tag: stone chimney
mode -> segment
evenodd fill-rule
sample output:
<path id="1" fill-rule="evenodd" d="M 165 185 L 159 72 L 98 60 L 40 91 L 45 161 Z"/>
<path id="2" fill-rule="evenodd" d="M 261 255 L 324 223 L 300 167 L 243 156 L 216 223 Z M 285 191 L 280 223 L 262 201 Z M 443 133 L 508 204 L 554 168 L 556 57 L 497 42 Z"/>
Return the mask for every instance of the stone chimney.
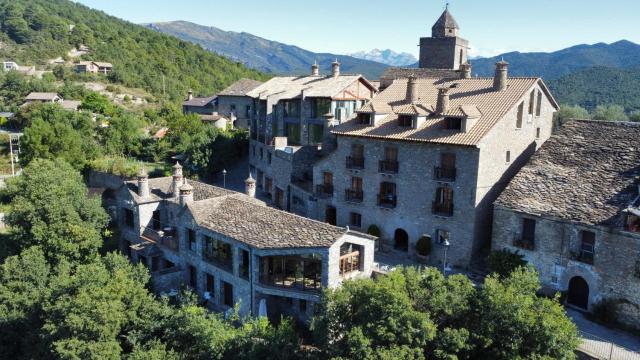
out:
<path id="1" fill-rule="evenodd" d="M 193 99 L 193 90 L 190 89 L 188 92 L 187 100 L 189 101 Z"/>
<path id="2" fill-rule="evenodd" d="M 415 76 L 411 75 L 408 80 L 407 89 L 406 100 L 412 103 L 417 103 L 418 101 L 417 84 L 417 80 Z"/>
<path id="3" fill-rule="evenodd" d="M 460 67 L 460 73 L 461 79 L 470 79 L 472 76 L 472 68 L 471 64 L 467 62 L 468 63 L 461 64 Z"/>
<path id="4" fill-rule="evenodd" d="M 340 76 L 340 64 L 337 59 L 332 63 L 332 74 L 334 78 L 336 78 Z"/>
<path id="5" fill-rule="evenodd" d="M 148 180 L 148 175 L 146 170 L 143 166 L 139 171 L 137 175 L 138 191 L 138 195 L 142 198 L 148 198 L 150 195 L 150 190 Z"/>
<path id="6" fill-rule="evenodd" d="M 311 75 L 314 76 L 319 76 L 319 64 L 318 66 L 317 62 L 313 62 L 315 63 L 311 66 Z"/>
<path id="7" fill-rule="evenodd" d="M 501 91 L 505 90 L 507 86 L 508 74 L 508 69 L 509 63 L 503 60 L 496 64 L 496 71 L 494 79 L 494 83 L 493 87 L 494 91 Z"/>
<path id="8" fill-rule="evenodd" d="M 174 170 L 173 174 L 172 191 L 174 196 L 177 197 L 179 196 L 179 190 L 184 183 L 183 178 L 182 166 L 177 161 L 173 168 Z"/>
<path id="9" fill-rule="evenodd" d="M 436 110 L 437 114 L 442 115 L 448 110 L 449 106 L 450 99 L 449 94 L 449 88 L 447 87 L 441 87 L 439 88 L 438 89 L 438 97 L 436 106 Z"/>
<path id="10" fill-rule="evenodd" d="M 188 184 L 186 180 L 185 180 L 183 185 L 180 187 L 179 192 L 179 198 L 180 204 L 181 206 L 185 206 L 190 203 L 192 203 L 194 199 L 193 188 L 190 184 Z"/>
<path id="11" fill-rule="evenodd" d="M 245 193 L 250 197 L 255 198 L 256 192 L 256 180 L 252 178 L 251 172 L 248 177 L 245 181 Z"/>

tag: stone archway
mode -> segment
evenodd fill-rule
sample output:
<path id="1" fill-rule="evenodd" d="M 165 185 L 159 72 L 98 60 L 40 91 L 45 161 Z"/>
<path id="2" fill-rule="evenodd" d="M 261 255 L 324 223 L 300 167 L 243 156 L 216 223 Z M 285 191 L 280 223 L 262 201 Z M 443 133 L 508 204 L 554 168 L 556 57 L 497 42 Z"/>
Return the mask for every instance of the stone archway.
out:
<path id="1" fill-rule="evenodd" d="M 583 309 L 587 310 L 589 305 L 589 286 L 585 279 L 579 276 L 575 276 L 570 280 L 568 290 L 568 295 L 567 302 L 572 305 Z"/>
<path id="2" fill-rule="evenodd" d="M 397 229 L 395 232 L 394 237 L 394 249 L 405 252 L 408 252 L 409 246 L 409 236 L 407 232 L 405 230 L 401 229 Z"/>

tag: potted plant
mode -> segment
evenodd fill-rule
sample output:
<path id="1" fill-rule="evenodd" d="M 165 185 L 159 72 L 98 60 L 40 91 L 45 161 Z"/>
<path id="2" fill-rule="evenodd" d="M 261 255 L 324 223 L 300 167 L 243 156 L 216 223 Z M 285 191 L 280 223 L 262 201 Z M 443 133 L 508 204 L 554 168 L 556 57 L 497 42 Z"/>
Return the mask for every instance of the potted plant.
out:
<path id="1" fill-rule="evenodd" d="M 432 249 L 432 241 L 431 236 L 427 235 L 421 236 L 416 244 L 416 256 L 417 260 L 423 263 L 428 263 L 428 258 L 431 253 Z"/>

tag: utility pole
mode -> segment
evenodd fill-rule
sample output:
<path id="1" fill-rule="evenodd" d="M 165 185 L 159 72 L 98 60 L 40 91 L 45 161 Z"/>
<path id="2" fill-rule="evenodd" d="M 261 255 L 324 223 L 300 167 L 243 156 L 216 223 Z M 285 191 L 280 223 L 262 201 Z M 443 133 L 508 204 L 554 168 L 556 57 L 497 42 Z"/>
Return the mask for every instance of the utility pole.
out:
<path id="1" fill-rule="evenodd" d="M 165 76 L 163 72 L 162 75 L 162 82 L 163 96 L 163 100 L 167 99 L 166 98 L 166 91 Z"/>
<path id="2" fill-rule="evenodd" d="M 12 136 L 13 135 L 9 134 L 10 156 L 12 173 L 12 176 L 15 176 L 14 157 L 13 152 L 13 148 L 12 144 L 13 144 Z"/>

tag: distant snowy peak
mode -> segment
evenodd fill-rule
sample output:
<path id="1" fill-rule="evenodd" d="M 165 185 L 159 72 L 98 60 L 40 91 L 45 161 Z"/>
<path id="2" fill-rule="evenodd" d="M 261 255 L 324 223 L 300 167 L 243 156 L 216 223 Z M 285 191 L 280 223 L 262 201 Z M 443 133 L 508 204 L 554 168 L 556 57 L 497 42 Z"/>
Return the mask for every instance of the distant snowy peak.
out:
<path id="1" fill-rule="evenodd" d="M 414 64 L 418 61 L 416 57 L 409 53 L 398 53 L 389 49 L 385 50 L 375 49 L 368 52 L 362 51 L 350 54 L 348 55 L 356 58 L 373 61 L 385 64 L 392 66 L 405 66 Z"/>

